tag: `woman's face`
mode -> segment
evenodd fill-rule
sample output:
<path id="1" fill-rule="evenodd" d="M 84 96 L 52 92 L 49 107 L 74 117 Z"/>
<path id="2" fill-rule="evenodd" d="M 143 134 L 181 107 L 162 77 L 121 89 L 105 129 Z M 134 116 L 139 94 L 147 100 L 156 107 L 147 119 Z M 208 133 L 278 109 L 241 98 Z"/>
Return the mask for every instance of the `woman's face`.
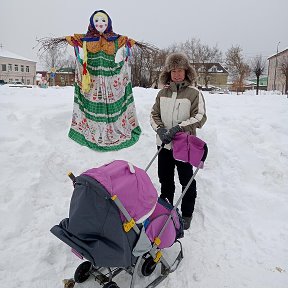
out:
<path id="1" fill-rule="evenodd" d="M 93 18 L 94 22 L 94 25 L 96 29 L 99 33 L 104 33 L 108 26 L 108 18 L 104 13 L 98 12 L 100 13 L 96 13 Z"/>
<path id="2" fill-rule="evenodd" d="M 178 83 L 184 81 L 185 77 L 185 70 L 181 68 L 179 68 L 171 70 L 171 80 L 176 83 Z"/>

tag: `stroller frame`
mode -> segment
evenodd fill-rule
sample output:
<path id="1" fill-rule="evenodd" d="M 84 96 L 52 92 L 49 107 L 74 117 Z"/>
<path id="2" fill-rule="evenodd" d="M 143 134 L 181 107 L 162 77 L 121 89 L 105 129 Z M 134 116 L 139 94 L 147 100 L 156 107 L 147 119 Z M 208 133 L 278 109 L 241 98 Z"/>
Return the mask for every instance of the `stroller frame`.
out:
<path id="1" fill-rule="evenodd" d="M 130 288 L 134 288 L 139 269 L 140 269 L 141 262 L 150 261 L 152 256 L 153 261 L 151 274 L 142 276 L 148 276 L 152 274 L 158 263 L 161 263 L 161 273 L 158 277 L 148 284 L 145 288 L 154 288 L 164 280 L 169 274 L 174 272 L 178 267 L 183 258 L 184 258 L 182 245 L 180 241 L 176 240 L 173 245 L 178 242 L 180 250 L 174 262 L 170 265 L 163 255 L 162 250 L 158 247 L 162 235 L 172 218 L 172 212 L 176 210 L 198 172 L 205 160 L 207 155 L 207 146 L 205 146 L 205 152 L 200 164 L 196 169 L 181 195 L 170 213 L 158 235 L 155 239 L 151 249 L 143 255 L 138 257 L 134 265 L 125 268 L 121 267 L 117 267 L 113 268 L 109 267 L 94 267 L 91 262 L 87 261 L 80 264 L 76 270 L 74 279 L 78 270 L 81 269 L 81 265 L 90 263 L 90 267 L 86 271 L 82 272 L 85 279 L 83 282 L 89 278 L 89 276 L 93 276 L 96 281 L 105 288 L 119 288 L 116 283 L 111 280 L 123 271 L 127 272 L 132 278 L 130 284 Z M 127 222 L 123 224 L 123 229 L 128 231 L 132 228 L 138 236 L 140 234 L 140 230 L 135 222 L 116 195 L 115 195 L 111 197 L 111 199 L 122 213 L 126 219 Z M 145 169 L 147 171 L 164 146 L 164 144 L 162 144 Z M 75 184 L 76 177 L 70 172 L 68 175 Z M 72 252 L 77 256 L 83 260 L 83 256 L 73 249 Z M 80 281 L 73 280 L 80 283 L 80 282 Z"/>
<path id="2" fill-rule="evenodd" d="M 132 278 L 131 279 L 130 288 L 134 288 L 141 262 L 147 260 L 150 254 L 150 250 L 148 253 L 142 256 L 139 256 L 136 262 L 133 266 L 126 268 L 118 268 L 120 267 L 114 268 L 108 267 L 110 268 L 104 267 L 95 267 L 91 264 L 89 271 L 87 273 L 95 279 L 100 285 L 104 285 L 103 287 L 111 287 L 107 286 L 112 283 L 113 278 L 115 277 L 123 271 L 127 272 Z M 180 263 L 183 258 L 183 251 L 181 242 L 178 240 L 174 243 L 178 243 L 180 247 L 180 251 L 178 255 L 172 265 L 168 264 L 163 255 L 161 261 L 161 275 L 159 276 L 146 286 L 144 288 L 154 288 L 159 284 L 171 273 L 175 271 L 178 267 Z M 110 288 L 113 288 L 119 287 L 115 285 Z"/>

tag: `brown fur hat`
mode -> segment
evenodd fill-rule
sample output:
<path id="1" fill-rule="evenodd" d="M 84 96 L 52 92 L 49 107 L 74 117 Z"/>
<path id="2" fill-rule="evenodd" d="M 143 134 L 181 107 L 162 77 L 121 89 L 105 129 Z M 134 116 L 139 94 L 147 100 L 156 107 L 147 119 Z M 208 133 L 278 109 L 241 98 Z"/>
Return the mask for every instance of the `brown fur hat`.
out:
<path id="1" fill-rule="evenodd" d="M 188 58 L 185 54 L 181 53 L 173 53 L 169 55 L 168 55 L 167 59 L 166 59 L 164 68 L 159 77 L 160 82 L 165 85 L 166 84 L 168 84 L 171 80 L 171 70 L 179 68 L 181 68 L 185 69 L 186 73 L 185 74 L 185 79 L 192 85 L 196 78 L 196 74 L 195 69 L 191 66 Z"/>

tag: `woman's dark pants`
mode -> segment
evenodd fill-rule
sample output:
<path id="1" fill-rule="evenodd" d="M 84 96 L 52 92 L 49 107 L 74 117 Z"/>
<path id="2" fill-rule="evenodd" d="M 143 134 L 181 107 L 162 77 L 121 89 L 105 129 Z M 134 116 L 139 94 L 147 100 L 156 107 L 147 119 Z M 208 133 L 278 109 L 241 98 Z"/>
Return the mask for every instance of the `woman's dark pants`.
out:
<path id="1" fill-rule="evenodd" d="M 174 173 L 175 175 L 175 166 L 176 166 L 179 178 L 179 181 L 182 186 L 182 191 L 183 191 L 191 178 L 193 174 L 193 169 L 190 163 L 186 163 L 181 161 L 174 160 L 172 150 L 162 148 L 158 156 L 158 173 L 159 181 L 161 185 L 161 193 L 160 197 L 168 200 L 173 206 L 173 202 L 175 190 Z M 195 200 L 197 196 L 196 183 L 194 179 L 189 188 L 184 196 L 182 200 L 181 207 L 182 216 L 187 217 L 191 217 L 193 213 L 195 204 Z"/>

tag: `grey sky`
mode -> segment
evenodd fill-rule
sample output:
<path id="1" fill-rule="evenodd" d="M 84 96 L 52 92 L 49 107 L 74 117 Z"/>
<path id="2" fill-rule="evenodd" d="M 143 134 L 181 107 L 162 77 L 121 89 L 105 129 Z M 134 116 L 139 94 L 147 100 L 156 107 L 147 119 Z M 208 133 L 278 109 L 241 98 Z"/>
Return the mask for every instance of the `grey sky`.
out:
<path id="1" fill-rule="evenodd" d="M 224 52 L 233 45 L 240 45 L 243 49 L 243 54 L 248 58 L 261 54 L 266 57 L 270 56 L 276 52 L 277 44 L 280 40 L 279 51 L 288 47 L 288 0 L 208 0 L 204 1 L 186 0 L 147 0 L 143 1 L 131 0 L 105 0 L 99 1 L 93 0 L 52 0 L 48 1 L 30 0 L 23 1 L 15 0 L 0 0 L 0 43 L 5 49 L 28 58 L 37 59 L 37 50 L 32 48 L 36 43 L 36 37 L 57 37 L 86 32 L 91 14 L 96 10 L 103 9 L 109 14 L 112 20 L 114 32 L 125 35 L 136 40 L 152 43 L 160 48 L 165 48 L 174 43 L 183 42 L 192 38 L 199 38 L 201 42 L 212 46 L 217 45 Z"/>

